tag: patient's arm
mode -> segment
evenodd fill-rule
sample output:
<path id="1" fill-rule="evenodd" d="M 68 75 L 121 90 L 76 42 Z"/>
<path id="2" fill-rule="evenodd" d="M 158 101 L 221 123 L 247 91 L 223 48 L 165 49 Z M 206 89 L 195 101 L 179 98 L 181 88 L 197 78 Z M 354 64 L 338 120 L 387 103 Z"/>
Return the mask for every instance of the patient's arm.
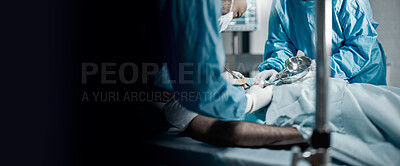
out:
<path id="1" fill-rule="evenodd" d="M 249 122 L 239 121 L 222 121 L 217 119 L 199 115 L 192 120 L 186 131 L 189 136 L 193 138 L 213 145 L 220 146 L 230 146 L 253 147 L 257 147 L 277 145 L 283 145 L 301 143 L 305 142 L 302 137 L 298 132 L 296 128 L 290 127 L 280 127 L 263 125 Z"/>

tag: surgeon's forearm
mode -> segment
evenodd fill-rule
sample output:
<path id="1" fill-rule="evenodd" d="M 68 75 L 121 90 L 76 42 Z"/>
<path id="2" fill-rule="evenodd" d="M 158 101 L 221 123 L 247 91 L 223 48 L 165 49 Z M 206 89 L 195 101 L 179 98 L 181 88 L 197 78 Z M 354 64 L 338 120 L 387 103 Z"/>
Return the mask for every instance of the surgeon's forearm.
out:
<path id="1" fill-rule="evenodd" d="M 221 121 L 214 118 L 211 118 L 199 115 L 192 121 L 187 130 L 187 132 L 192 138 L 212 144 L 218 146 L 230 146 L 253 147 L 258 147 L 276 145 L 283 145 L 299 143 L 303 143 L 304 141 L 302 137 L 295 128 L 291 127 L 280 127 L 263 125 L 249 122 L 237 121 Z"/>

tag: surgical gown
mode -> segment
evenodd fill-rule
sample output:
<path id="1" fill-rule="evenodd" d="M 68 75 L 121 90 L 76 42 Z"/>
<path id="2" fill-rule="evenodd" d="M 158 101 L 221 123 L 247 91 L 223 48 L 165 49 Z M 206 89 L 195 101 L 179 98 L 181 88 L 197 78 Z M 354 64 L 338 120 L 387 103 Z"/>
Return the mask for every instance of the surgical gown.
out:
<path id="1" fill-rule="evenodd" d="M 166 61 L 166 67 L 161 70 L 162 74 L 156 74 L 161 78 L 168 78 L 160 87 L 168 87 L 173 91 L 175 96 L 180 103 L 187 108 L 195 112 L 208 116 L 224 119 L 228 119 L 237 118 L 243 116 L 247 101 L 244 91 L 238 87 L 235 87 L 231 85 L 221 77 L 221 71 L 225 63 L 225 55 L 221 37 L 218 31 L 217 20 L 221 15 L 222 5 L 220 0 L 158 0 L 159 18 L 161 26 L 159 30 L 162 35 L 162 51 Z"/>
<path id="2" fill-rule="evenodd" d="M 384 52 L 382 47 L 377 39 L 378 35 L 376 31 L 378 24 L 372 19 L 372 10 L 368 0 L 332 0 L 332 54 L 330 61 L 331 76 L 335 78 L 339 78 L 347 80 L 351 83 L 368 83 L 378 85 L 386 85 L 386 61 Z M 284 62 L 289 58 L 296 55 L 298 50 L 304 51 L 305 55 L 313 59 L 315 58 L 313 53 L 315 44 L 316 21 L 314 9 L 315 5 L 315 0 L 306 1 L 298 0 L 274 0 L 272 6 L 269 24 L 269 32 L 268 39 L 265 46 L 264 61 L 258 67 L 260 71 L 272 69 L 279 71 L 284 70 Z"/>

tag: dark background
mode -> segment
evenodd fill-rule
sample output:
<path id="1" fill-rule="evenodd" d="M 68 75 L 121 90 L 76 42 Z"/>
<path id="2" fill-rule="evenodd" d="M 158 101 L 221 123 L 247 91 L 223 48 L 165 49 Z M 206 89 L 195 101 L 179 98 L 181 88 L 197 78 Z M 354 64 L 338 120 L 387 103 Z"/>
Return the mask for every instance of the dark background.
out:
<path id="1" fill-rule="evenodd" d="M 72 0 L 26 1 L 2 2 L 2 39 L 4 43 L 1 50 L 2 54 L 2 96 L 1 119 L 2 143 L 1 150 L 4 155 L 0 161 L 0 165 L 124 165 L 146 164 L 149 160 L 144 140 L 158 130 L 153 124 L 160 123 L 157 115 L 151 113 L 153 108 L 146 103 L 138 102 L 112 103 L 108 102 L 100 103 L 82 103 L 82 93 L 86 91 L 148 91 L 147 85 L 142 83 L 141 64 L 145 62 L 150 62 L 161 64 L 163 58 L 154 46 L 160 43 L 155 7 L 152 1 L 139 2 Z M 138 65 L 139 71 L 125 71 L 128 76 L 135 72 L 139 73 L 138 81 L 129 85 L 123 84 L 117 79 L 117 84 L 107 85 L 101 84 L 100 74 L 89 77 L 88 84 L 81 84 L 81 63 L 95 63 L 99 65 L 103 63 L 114 63 L 118 65 L 126 62 L 131 62 Z M 150 113 L 151 117 L 147 118 Z"/>

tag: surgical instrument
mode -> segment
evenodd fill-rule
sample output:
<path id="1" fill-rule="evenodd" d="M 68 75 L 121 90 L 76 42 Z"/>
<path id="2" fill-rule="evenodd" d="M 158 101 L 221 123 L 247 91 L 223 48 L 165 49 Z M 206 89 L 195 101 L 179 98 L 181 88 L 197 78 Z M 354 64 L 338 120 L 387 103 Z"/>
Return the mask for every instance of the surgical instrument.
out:
<path id="1" fill-rule="evenodd" d="M 305 56 L 295 56 L 285 61 L 285 65 L 286 65 L 285 69 L 278 73 L 276 81 L 272 82 L 268 82 L 263 85 L 265 86 L 272 85 L 276 85 L 287 84 L 292 83 L 304 77 L 309 71 L 312 61 L 311 59 Z"/>
<path id="2" fill-rule="evenodd" d="M 234 79 L 241 79 L 243 78 L 239 78 L 234 72 L 233 74 L 233 71 L 224 66 L 224 69 L 233 76 Z M 249 87 L 251 86 L 247 83 L 244 84 L 248 87 Z"/>

